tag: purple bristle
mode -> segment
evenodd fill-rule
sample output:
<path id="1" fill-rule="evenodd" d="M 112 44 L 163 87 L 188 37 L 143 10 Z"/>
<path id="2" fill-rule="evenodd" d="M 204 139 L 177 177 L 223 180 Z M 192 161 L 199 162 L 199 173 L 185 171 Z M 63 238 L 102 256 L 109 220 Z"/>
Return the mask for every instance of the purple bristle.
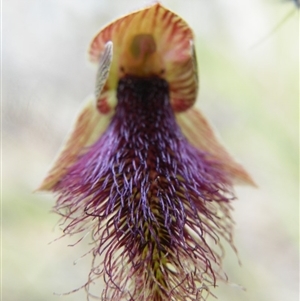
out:
<path id="1" fill-rule="evenodd" d="M 54 189 L 60 195 L 55 209 L 69 220 L 65 232 L 72 233 L 82 231 L 87 227 L 93 228 L 94 256 L 104 255 L 101 274 L 92 271 L 88 284 L 102 275 L 107 283 L 103 293 L 103 300 L 201 300 L 202 290 L 208 290 L 208 286 L 215 285 L 216 280 L 223 277 L 219 269 L 222 256 L 208 245 L 208 240 L 214 240 L 219 246 L 219 236 L 224 237 L 232 245 L 232 225 L 229 202 L 233 199 L 230 180 L 220 163 L 212 159 L 209 154 L 200 151 L 188 143 L 177 124 L 170 104 L 168 82 L 157 77 L 142 78 L 131 76 L 126 76 L 119 81 L 117 95 L 118 102 L 111 122 L 105 133 L 70 168 Z"/>

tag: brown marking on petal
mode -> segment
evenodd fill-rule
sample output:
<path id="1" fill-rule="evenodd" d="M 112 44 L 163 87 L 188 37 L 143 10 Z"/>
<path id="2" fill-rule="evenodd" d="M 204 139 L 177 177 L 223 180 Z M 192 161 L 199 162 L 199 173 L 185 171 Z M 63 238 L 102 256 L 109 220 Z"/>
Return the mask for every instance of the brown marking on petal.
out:
<path id="1" fill-rule="evenodd" d="M 121 66 L 127 74 L 144 77 L 156 75 L 166 80 L 170 85 L 170 101 L 175 111 L 180 111 L 185 110 L 193 105 L 196 99 L 198 88 L 198 81 L 196 60 L 193 42 L 194 39 L 192 31 L 185 21 L 177 15 L 163 7 L 161 4 L 157 3 L 142 10 L 137 11 L 118 19 L 102 29 L 95 37 L 90 45 L 89 56 L 91 61 L 97 62 L 104 46 L 107 41 L 112 41 L 114 45 L 113 61 L 109 77 L 107 82 L 109 90 L 116 90 L 119 79 L 124 76 L 124 72 L 120 72 Z M 188 91 L 180 88 L 179 83 L 184 85 L 188 84 L 192 88 Z M 150 48 L 143 51 L 148 55 L 138 55 L 145 45 Z M 185 105 L 178 105 L 178 101 L 185 99 Z M 134 50 L 131 48 L 134 43 Z M 135 44 L 138 40 L 138 46 Z M 176 98 L 176 104 L 173 102 Z M 164 72 L 160 72 L 163 68 Z"/>
<path id="2" fill-rule="evenodd" d="M 105 114 L 109 113 L 111 109 L 111 108 L 107 102 L 107 99 L 106 98 L 102 98 L 97 101 L 97 108 L 100 113 Z"/>
<path id="3" fill-rule="evenodd" d="M 132 41 L 130 49 L 133 56 L 138 59 L 138 58 L 142 58 L 146 59 L 147 56 L 153 54 L 156 50 L 156 44 L 151 34 L 139 34 L 134 37 Z"/>
<path id="4" fill-rule="evenodd" d="M 85 153 L 87 149 L 86 147 L 94 143 L 102 135 L 109 123 L 112 114 L 100 114 L 95 107 L 95 99 L 89 99 L 83 109 L 82 109 L 68 138 L 50 170 L 45 178 L 37 190 L 38 191 L 50 191 L 60 180 L 66 173 L 68 168 L 74 164 L 78 158 L 78 156 Z"/>
<path id="5" fill-rule="evenodd" d="M 242 166 L 234 160 L 216 136 L 210 124 L 199 110 L 195 108 L 192 108 L 183 113 L 177 114 L 176 119 L 183 133 L 187 138 L 191 144 L 200 150 L 205 151 L 209 153 L 222 163 L 225 169 L 230 176 L 236 183 L 245 184 L 256 186 L 255 182 Z"/>
<path id="6" fill-rule="evenodd" d="M 109 90 L 109 89 L 106 84 L 102 90 L 100 95 L 96 101 L 96 106 L 100 114 L 108 114 L 113 112 L 114 111 L 113 108 L 115 107 L 117 100 L 116 101 L 115 91 Z"/>

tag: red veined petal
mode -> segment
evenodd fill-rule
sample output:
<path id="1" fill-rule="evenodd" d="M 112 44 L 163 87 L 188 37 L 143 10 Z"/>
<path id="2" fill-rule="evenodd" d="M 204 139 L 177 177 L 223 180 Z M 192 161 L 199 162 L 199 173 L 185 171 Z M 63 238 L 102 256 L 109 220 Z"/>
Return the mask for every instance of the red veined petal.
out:
<path id="1" fill-rule="evenodd" d="M 118 19 L 102 29 L 93 39 L 89 49 L 89 56 L 91 61 L 97 62 L 103 50 L 104 45 L 109 41 L 113 42 L 114 48 L 112 65 L 106 86 L 103 91 L 104 94 L 111 90 L 116 90 L 119 79 L 126 74 L 145 77 L 156 75 L 166 80 L 170 86 L 170 101 L 174 111 L 183 111 L 193 105 L 196 99 L 198 88 L 198 79 L 195 53 L 193 44 L 194 39 L 192 31 L 186 22 L 177 15 L 168 10 L 158 3 L 141 10 L 140 10 Z"/>

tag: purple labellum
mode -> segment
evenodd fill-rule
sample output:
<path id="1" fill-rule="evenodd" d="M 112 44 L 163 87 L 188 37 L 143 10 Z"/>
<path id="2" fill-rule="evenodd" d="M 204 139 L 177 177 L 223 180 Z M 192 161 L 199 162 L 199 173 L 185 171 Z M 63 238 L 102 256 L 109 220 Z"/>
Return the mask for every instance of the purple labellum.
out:
<path id="1" fill-rule="evenodd" d="M 89 229 L 93 232 L 94 246 L 93 253 L 95 258 L 102 256 L 103 260 L 99 265 L 95 263 L 88 284 L 98 277 L 103 277 L 106 283 L 102 296 L 103 300 L 133 300 L 137 301 L 154 300 L 202 300 L 204 290 L 209 292 L 209 286 L 214 286 L 217 279 L 224 279 L 220 268 L 222 252 L 222 248 L 219 243 L 219 236 L 223 237 L 232 245 L 232 225 L 229 201 L 233 199 L 231 191 L 231 180 L 224 169 L 222 164 L 208 154 L 193 147 L 183 135 L 177 123 L 170 103 L 168 82 L 155 76 L 144 78 L 127 75 L 119 81 L 117 92 L 117 104 L 114 115 L 105 133 L 70 167 L 53 189 L 58 193 L 59 197 L 55 210 L 66 217 L 68 223 L 65 229 L 66 233 L 74 233 Z M 211 242 L 217 249 L 208 247 Z"/>

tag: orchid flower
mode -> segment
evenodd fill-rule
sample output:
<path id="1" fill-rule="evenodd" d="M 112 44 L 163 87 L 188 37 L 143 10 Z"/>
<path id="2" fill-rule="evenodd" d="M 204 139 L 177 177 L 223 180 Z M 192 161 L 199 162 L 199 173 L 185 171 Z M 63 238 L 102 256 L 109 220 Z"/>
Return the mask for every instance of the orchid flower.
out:
<path id="1" fill-rule="evenodd" d="M 63 149 L 39 189 L 54 192 L 58 197 L 54 210 L 64 218 L 64 232 L 68 234 L 92 232 L 93 244 L 93 264 L 86 287 L 99 278 L 104 280 L 105 285 L 101 296 L 102 300 L 160 301 L 165 300 L 203 300 L 218 280 L 227 280 L 221 268 L 223 251 L 220 239 L 226 240 L 234 249 L 232 236 L 231 201 L 235 198 L 232 187 L 234 183 L 255 184 L 241 165 L 235 162 L 216 137 L 211 127 L 201 112 L 193 106 L 196 100 L 198 88 L 198 76 L 193 32 L 184 20 L 158 3 L 118 19 L 102 29 L 93 39 L 89 51 L 89 59 L 98 65 L 95 95 L 87 100 Z"/>

